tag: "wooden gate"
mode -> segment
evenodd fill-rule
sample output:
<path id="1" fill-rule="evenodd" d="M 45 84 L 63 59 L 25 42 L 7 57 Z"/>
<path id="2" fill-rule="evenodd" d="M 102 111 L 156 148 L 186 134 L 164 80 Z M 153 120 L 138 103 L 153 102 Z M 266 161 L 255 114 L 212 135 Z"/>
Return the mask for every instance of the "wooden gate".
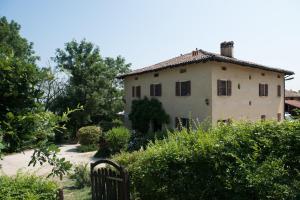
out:
<path id="1" fill-rule="evenodd" d="M 91 164 L 91 180 L 92 196 L 92 200 L 129 200 L 129 178 L 128 173 L 125 168 L 110 160 L 105 159 L 101 159 Z"/>

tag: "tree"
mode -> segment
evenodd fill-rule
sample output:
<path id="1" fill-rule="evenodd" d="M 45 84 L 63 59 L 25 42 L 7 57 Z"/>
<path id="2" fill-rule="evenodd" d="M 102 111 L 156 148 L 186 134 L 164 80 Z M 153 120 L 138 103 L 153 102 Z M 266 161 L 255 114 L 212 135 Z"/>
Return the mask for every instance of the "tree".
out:
<path id="1" fill-rule="evenodd" d="M 39 100 L 38 98 L 39 103 L 43 104 L 44 110 L 46 111 L 50 110 L 51 105 L 53 105 L 53 103 L 58 96 L 62 95 L 62 92 L 63 94 L 66 83 L 65 76 L 55 69 L 54 69 L 50 66 L 46 68 L 43 68 L 42 70 L 44 74 L 45 78 L 39 85 L 40 90 L 42 90 L 44 94 Z"/>
<path id="2" fill-rule="evenodd" d="M 164 110 L 160 101 L 156 99 L 150 99 L 150 100 L 146 97 L 143 99 L 139 100 L 135 100 L 132 102 L 131 113 L 129 114 L 129 118 L 132 122 L 132 128 L 142 133 L 147 133 L 150 127 L 151 124 L 155 132 L 157 128 L 158 129 L 161 129 L 162 125 L 165 124 L 169 123 L 169 116 Z"/>
<path id="3" fill-rule="evenodd" d="M 42 86 L 50 78 L 48 69 L 39 69 L 35 62 L 38 58 L 33 51 L 33 44 L 28 42 L 26 39 L 20 36 L 20 25 L 13 21 L 9 22 L 5 17 L 1 17 L 0 20 L 0 158 L 3 151 L 12 152 L 21 151 L 28 148 L 35 148 L 35 152 L 32 156 L 32 161 L 28 164 L 32 164 L 48 162 L 53 168 L 50 175 L 57 175 L 62 176 L 70 169 L 71 164 L 63 158 L 58 158 L 57 154 L 60 150 L 54 145 L 50 145 L 53 141 L 55 132 L 63 129 L 63 124 L 68 121 L 68 115 L 82 109 L 80 108 L 73 110 L 68 109 L 60 116 L 48 111 L 44 111 L 43 104 L 38 100 L 43 99 L 44 90 Z"/>
<path id="4" fill-rule="evenodd" d="M 13 21 L 9 22 L 5 17 L 1 17 L 0 20 L 0 87 L 0 130 L 5 148 L 4 150 L 10 152 L 15 151 L 31 141 L 33 128 L 32 123 L 33 123 L 32 118 L 27 116 L 31 116 L 40 109 L 41 105 L 37 103 L 37 99 L 41 97 L 43 93 L 38 87 L 38 86 L 44 78 L 44 74 L 41 69 L 40 70 L 34 62 L 38 59 L 33 50 L 33 44 L 28 42 L 25 38 L 21 37 L 19 33 L 20 29 L 20 25 Z"/>
<path id="5" fill-rule="evenodd" d="M 125 59 L 119 56 L 115 59 L 111 58 L 102 58 L 98 47 L 91 43 L 84 40 L 78 42 L 74 40 L 73 41 L 66 43 L 64 49 L 57 49 L 54 59 L 57 65 L 57 68 L 66 73 L 70 77 L 63 93 L 56 98 L 50 109 L 55 112 L 60 113 L 68 107 L 73 107 L 79 104 L 83 106 L 85 110 L 70 116 L 70 122 L 68 123 L 68 127 L 72 132 L 74 136 L 79 127 L 91 124 L 97 124 L 106 121 L 111 121 L 122 108 L 122 89 L 119 80 L 115 80 L 117 75 L 128 71 L 130 64 L 125 64 Z"/>

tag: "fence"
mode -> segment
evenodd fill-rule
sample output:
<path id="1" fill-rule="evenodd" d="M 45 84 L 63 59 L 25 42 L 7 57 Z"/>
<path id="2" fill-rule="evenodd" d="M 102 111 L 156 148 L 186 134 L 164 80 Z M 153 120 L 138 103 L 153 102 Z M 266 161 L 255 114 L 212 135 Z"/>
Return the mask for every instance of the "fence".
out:
<path id="1" fill-rule="evenodd" d="M 121 166 L 114 162 L 110 160 L 105 159 L 101 159 L 91 164 L 91 180 L 92 196 L 92 200 L 129 200 L 129 179 L 128 172 Z"/>

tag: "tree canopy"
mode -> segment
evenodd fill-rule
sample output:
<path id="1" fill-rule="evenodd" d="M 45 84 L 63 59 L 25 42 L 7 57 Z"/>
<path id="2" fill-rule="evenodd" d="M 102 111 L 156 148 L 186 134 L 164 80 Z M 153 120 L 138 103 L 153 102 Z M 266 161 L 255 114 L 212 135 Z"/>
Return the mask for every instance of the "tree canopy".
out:
<path id="1" fill-rule="evenodd" d="M 74 134 L 81 126 L 92 124 L 96 124 L 107 121 L 111 121 L 122 108 L 122 89 L 119 81 L 115 77 L 120 73 L 128 72 L 130 64 L 126 64 L 125 59 L 121 57 L 113 58 L 105 58 L 101 57 L 99 49 L 92 43 L 85 40 L 78 42 L 74 40 L 73 41 L 66 43 L 64 49 L 57 49 L 54 59 L 57 68 L 65 73 L 69 78 L 65 88 L 61 95 L 59 95 L 53 103 L 50 109 L 58 113 L 60 113 L 69 107 L 74 107 L 79 104 L 83 106 L 85 109 L 72 115 L 68 127 Z"/>

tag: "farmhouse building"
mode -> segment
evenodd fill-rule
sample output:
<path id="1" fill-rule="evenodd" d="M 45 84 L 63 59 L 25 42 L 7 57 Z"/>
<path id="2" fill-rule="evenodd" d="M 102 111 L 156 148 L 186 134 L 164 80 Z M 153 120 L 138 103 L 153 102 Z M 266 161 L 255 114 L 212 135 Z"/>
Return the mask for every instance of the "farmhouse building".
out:
<path id="1" fill-rule="evenodd" d="M 274 68 L 238 59 L 233 57 L 234 42 L 221 42 L 220 54 L 212 53 L 199 49 L 197 49 L 191 52 L 162 62 L 121 75 L 118 77 L 124 79 L 125 101 L 125 123 L 130 127 L 131 123 L 127 116 L 131 110 L 131 105 L 133 100 L 145 97 L 152 98 L 157 98 L 162 104 L 165 110 L 170 116 L 169 128 L 176 128 L 179 118 L 183 124 L 187 124 L 189 119 L 198 121 L 209 120 L 214 124 L 220 121 L 237 120 L 243 120 L 254 121 L 267 119 L 281 121 L 284 117 L 284 102 L 285 78 L 294 74 L 292 71 Z"/>

